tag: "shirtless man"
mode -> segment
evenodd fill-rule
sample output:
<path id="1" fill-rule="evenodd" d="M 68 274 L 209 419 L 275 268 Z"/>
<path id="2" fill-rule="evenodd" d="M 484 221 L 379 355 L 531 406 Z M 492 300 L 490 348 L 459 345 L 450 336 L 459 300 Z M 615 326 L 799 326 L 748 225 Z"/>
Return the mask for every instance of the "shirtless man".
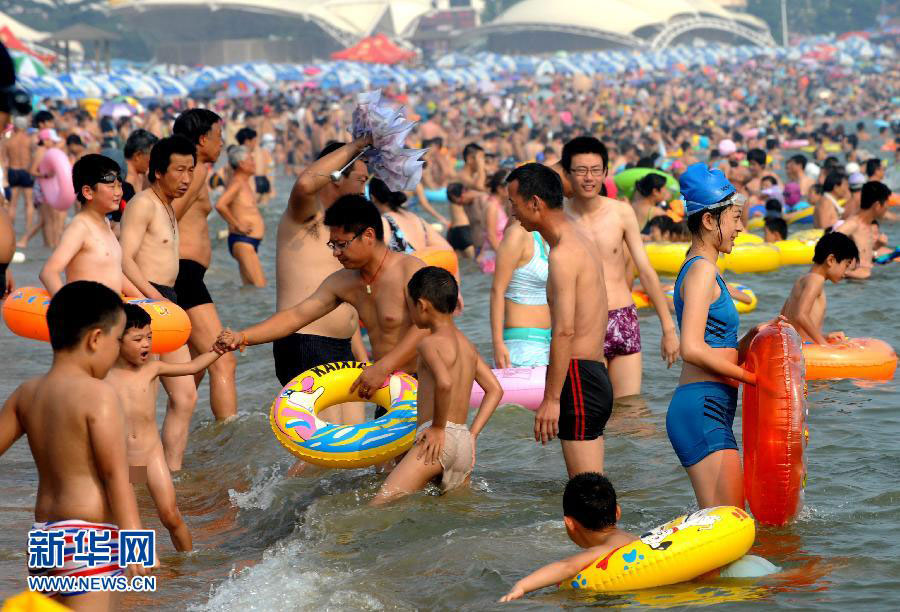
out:
<path id="1" fill-rule="evenodd" d="M 753 148 L 748 151 L 747 156 L 748 166 L 751 177 L 747 184 L 747 189 L 749 193 L 755 195 L 759 194 L 762 188 L 761 179 L 765 176 L 775 176 L 767 166 L 767 155 L 765 150 L 757 148 Z"/>
<path id="2" fill-rule="evenodd" d="M 251 156 L 254 161 L 255 171 L 254 181 L 259 200 L 260 205 L 265 205 L 275 196 L 273 171 L 275 164 L 271 153 L 270 148 L 274 149 L 275 142 L 274 135 L 266 133 L 262 137 L 262 142 L 251 151 Z"/>
<path id="3" fill-rule="evenodd" d="M 414 272 L 426 266 L 419 258 L 390 250 L 385 243 L 381 216 L 377 208 L 362 195 L 343 195 L 324 212 L 324 223 L 329 229 L 328 247 L 343 267 L 329 275 L 310 296 L 297 304 L 281 310 L 266 320 L 239 332 L 224 331 L 219 338 L 219 350 L 229 350 L 274 341 L 322 319 L 343 305 L 353 306 L 368 331 L 372 347 L 374 363 L 363 371 L 349 389 L 364 398 L 370 397 L 395 371 L 416 372 L 416 346 L 431 332 L 414 326 L 406 301 L 406 287 Z M 376 412 L 376 418 L 387 411 L 380 408 Z"/>
<path id="4" fill-rule="evenodd" d="M 126 277 L 147 297 L 178 302 L 174 286 L 178 271 L 179 230 L 172 201 L 188 193 L 196 160 L 195 145 L 180 135 L 159 140 L 151 151 L 150 166 L 150 188 L 137 194 L 124 210 L 121 225 L 122 266 Z M 180 470 L 191 418 L 196 402 L 197 394 L 193 376 L 182 376 L 163 379 L 169 398 L 162 433 L 162 439 L 168 466 L 171 471 Z M 183 346 L 177 350 L 162 356 L 163 360 L 172 363 L 182 363 L 191 361 L 189 347 Z"/>
<path id="5" fill-rule="evenodd" d="M 459 180 L 466 188 L 485 193 L 488 191 L 487 184 L 487 172 L 485 166 L 485 152 L 483 148 L 476 143 L 469 143 L 463 150 L 462 154 L 464 165 L 459 174 Z"/>
<path id="6" fill-rule="evenodd" d="M 880 245 L 876 245 L 872 230 L 872 223 L 884 217 L 892 192 L 886 185 L 877 181 L 869 181 L 863 185 L 860 204 L 860 211 L 846 220 L 836 222 L 833 227 L 834 231 L 842 233 L 852 238 L 856 244 L 859 252 L 859 264 L 855 269 L 847 270 L 844 275 L 848 278 L 859 279 L 868 279 L 872 273 L 874 252 Z"/>
<path id="7" fill-rule="evenodd" d="M 136 129 L 129 135 L 124 147 L 124 155 L 127 167 L 125 182 L 128 186 L 123 183 L 123 197 L 126 203 L 138 192 L 149 188 L 148 172 L 149 168 L 150 151 L 159 138 L 149 131 L 142 129 Z"/>
<path id="8" fill-rule="evenodd" d="M 73 165 L 73 185 L 82 208 L 73 218 L 64 231 L 58 246 L 47 260 L 38 276 L 51 295 L 55 295 L 65 284 L 79 280 L 91 280 L 105 285 L 118 294 L 142 297 L 133 285 L 124 277 L 122 269 L 122 253 L 119 242 L 111 229 L 106 214 L 119 210 L 119 204 L 122 197 L 122 185 L 119 178 L 120 169 L 116 162 L 102 155 L 88 153 Z M 65 283 L 61 280 L 64 271 L 66 278 Z"/>
<path id="9" fill-rule="evenodd" d="M 226 190 L 216 203 L 216 209 L 229 225 L 228 246 L 230 254 L 237 260 L 243 284 L 261 287 L 266 286 L 266 279 L 258 255 L 258 249 L 265 233 L 265 225 L 256 202 L 256 196 L 250 184 L 250 180 L 254 176 L 255 166 L 252 156 L 245 146 L 233 146 L 228 149 L 229 163 L 233 170 L 233 174 Z"/>
<path id="10" fill-rule="evenodd" d="M 280 311 L 300 303 L 311 296 L 325 279 L 342 268 L 328 247 L 329 235 L 323 224 L 325 212 L 342 195 L 363 193 L 369 175 L 365 163 L 359 160 L 345 170 L 337 181 L 332 181 L 329 174 L 341 169 L 369 143 L 370 139 L 360 138 L 349 144 L 334 142 L 327 145 L 312 164 L 299 176 L 291 191 L 286 209 L 278 225 L 276 248 L 276 309 Z M 351 305 L 344 304 L 322 317 L 299 329 L 290 330 L 272 343 L 277 378 L 283 386 L 309 368 L 329 362 L 351 360 L 367 361 L 367 354 L 359 334 L 358 315 Z M 335 423 L 358 424 L 364 421 L 364 406 L 358 402 L 331 408 L 321 417 Z"/>
<path id="11" fill-rule="evenodd" d="M 550 247 L 547 295 L 551 313 L 551 346 L 543 399 L 535 415 L 534 435 L 536 440 L 546 444 L 555 437 L 560 438 L 569 478 L 583 472 L 602 472 L 604 455 L 603 431 L 612 409 L 613 400 L 612 389 L 605 365 L 604 348 L 608 312 L 602 255 L 595 244 L 567 215 L 563 207 L 563 187 L 558 175 L 549 167 L 530 162 L 514 170 L 508 178 L 508 195 L 513 215 L 526 231 L 539 231 Z"/>
<path id="12" fill-rule="evenodd" d="M 27 133 L 28 121 L 27 117 L 17 115 L 13 120 L 13 131 L 11 136 L 3 141 L 0 147 L 0 166 L 7 169 L 7 185 L 11 190 L 11 196 L 8 203 L 10 216 L 15 223 L 17 204 L 20 199 L 24 200 L 26 226 L 23 234 L 27 236 L 33 226 L 33 194 L 34 178 L 29 172 L 32 165 L 32 149 L 33 145 L 31 136 Z"/>
<path id="13" fill-rule="evenodd" d="M 446 238 L 455 251 L 462 253 L 467 258 L 472 260 L 475 256 L 475 246 L 470 218 L 466 208 L 472 209 L 472 204 L 476 202 L 480 195 L 478 191 L 464 187 L 462 183 L 453 183 L 447 186 L 447 198 L 450 205 L 450 225 Z"/>
<path id="14" fill-rule="evenodd" d="M 212 251 L 207 218 L 212 209 L 207 178 L 209 165 L 216 163 L 223 145 L 221 118 L 215 113 L 206 109 L 191 109 L 181 114 L 174 123 L 173 134 L 183 136 L 196 146 L 197 167 L 188 193 L 171 204 L 177 217 L 180 236 L 178 251 L 178 268 L 174 288 L 178 298 L 178 303 L 188 314 L 192 327 L 189 343 L 190 355 L 194 357 L 208 351 L 222 326 L 215 306 L 203 279 L 211 261 Z M 237 413 L 237 400 L 235 382 L 236 359 L 232 354 L 224 355 L 209 367 L 210 406 L 216 420 L 232 419 Z M 196 387 L 203 377 L 203 371 L 194 377 Z"/>
<path id="15" fill-rule="evenodd" d="M 573 190 L 568 211 L 593 241 L 602 257 L 607 303 L 609 310 L 604 349 L 615 398 L 637 395 L 641 392 L 642 370 L 641 339 L 636 307 L 631 296 L 631 277 L 626 275 L 625 246 L 627 248 L 659 318 L 662 329 L 661 353 L 669 368 L 678 357 L 679 341 L 658 276 L 651 266 L 644 249 L 639 226 L 634 210 L 629 203 L 601 196 L 600 191 L 607 174 L 608 162 L 607 151 L 603 143 L 594 137 L 582 136 L 569 141 L 564 147 L 560 164 Z"/>
<path id="16" fill-rule="evenodd" d="M 801 196 L 806 197 L 814 183 L 813 179 L 806 175 L 805 170 L 807 159 L 805 155 L 797 154 L 788 158 L 785 163 L 785 169 L 788 182 L 795 182 L 799 187 Z"/>
<path id="17" fill-rule="evenodd" d="M 826 176 L 823 186 L 823 196 L 815 205 L 814 214 L 814 227 L 823 229 L 832 227 L 844 214 L 844 207 L 839 204 L 838 200 L 846 201 L 850 198 L 848 177 L 844 174 L 833 170 Z"/>

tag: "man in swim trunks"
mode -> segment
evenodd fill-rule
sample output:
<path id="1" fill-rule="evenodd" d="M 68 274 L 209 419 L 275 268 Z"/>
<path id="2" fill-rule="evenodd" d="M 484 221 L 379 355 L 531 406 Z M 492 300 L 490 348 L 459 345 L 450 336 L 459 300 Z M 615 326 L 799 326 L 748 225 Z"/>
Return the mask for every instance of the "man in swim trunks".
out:
<path id="1" fill-rule="evenodd" d="M 323 223 L 326 210 L 342 195 L 363 193 L 369 175 L 365 163 L 359 159 L 344 170 L 337 181 L 331 181 L 330 174 L 345 167 L 362 149 L 371 143 L 370 139 L 360 138 L 349 144 L 330 142 L 298 178 L 291 191 L 286 209 L 278 224 L 276 250 L 276 309 L 285 310 L 309 298 L 324 280 L 342 267 L 328 246 L 329 234 Z M 359 334 L 358 315 L 352 306 L 343 304 L 328 314 L 297 330 L 292 330 L 272 343 L 277 378 L 285 386 L 292 378 L 312 367 L 335 361 L 367 360 L 366 351 Z M 364 419 L 363 405 L 358 402 L 331 408 L 322 417 L 331 422 L 350 424 L 362 423 Z"/>
<path id="2" fill-rule="evenodd" d="M 33 193 L 34 179 L 29 171 L 32 165 L 32 152 L 33 146 L 32 137 L 27 133 L 28 121 L 27 117 L 17 115 L 13 120 L 13 130 L 11 135 L 2 141 L 0 148 L 0 166 L 7 169 L 6 183 L 11 193 L 8 203 L 10 216 L 15 223 L 17 205 L 20 199 L 24 201 L 26 222 L 25 235 L 31 230 L 33 222 Z"/>
<path id="3" fill-rule="evenodd" d="M 544 444 L 556 437 L 560 438 L 569 478 L 583 472 L 602 472 L 604 449 L 603 432 L 612 410 L 613 396 L 604 356 L 604 346 L 608 312 L 602 255 L 594 242 L 582 232 L 564 210 L 562 181 L 553 169 L 536 163 L 528 163 L 514 170 L 507 180 L 512 213 L 527 231 L 539 231 L 550 247 L 547 297 L 551 312 L 551 348 L 544 395 L 535 417 L 534 438 Z"/>
<path id="4" fill-rule="evenodd" d="M 231 145 L 228 150 L 229 163 L 233 170 L 233 175 L 226 190 L 216 203 L 216 209 L 229 225 L 228 244 L 229 252 L 238 262 L 243 284 L 259 287 L 266 286 L 266 279 L 258 255 L 258 249 L 265 232 L 265 224 L 256 202 L 256 195 L 250 185 L 250 180 L 253 176 L 254 164 L 247 147 Z"/>
<path id="5" fill-rule="evenodd" d="M 600 190 L 607 173 L 608 153 L 602 142 L 590 136 L 582 136 L 569 141 L 563 148 L 561 166 L 574 190 L 568 210 L 582 228 L 591 238 L 601 254 L 609 312 L 604 349 L 615 398 L 637 395 L 641 390 L 642 369 L 641 340 L 636 307 L 631 296 L 632 278 L 626 274 L 625 247 L 637 268 L 641 282 L 651 299 L 662 326 L 661 350 L 663 359 L 670 367 L 678 357 L 679 340 L 658 277 L 647 258 L 634 209 L 627 203 L 600 195 Z"/>
<path id="6" fill-rule="evenodd" d="M 178 272 L 175 285 L 179 305 L 188 313 L 192 327 L 189 343 L 190 355 L 195 356 L 206 352 L 215 340 L 221 324 L 215 305 L 204 282 L 204 276 L 211 262 L 212 252 L 207 218 L 212 208 L 207 180 L 207 166 L 216 163 L 222 148 L 222 120 L 217 114 L 206 109 L 191 109 L 179 115 L 173 126 L 173 133 L 185 137 L 196 146 L 197 166 L 188 194 L 172 203 L 177 216 L 180 237 L 178 251 Z M 210 406 L 216 420 L 228 420 L 237 414 L 237 399 L 235 383 L 236 358 L 231 354 L 223 356 L 209 367 Z M 194 377 L 196 387 L 204 377 L 202 372 Z"/>
<path id="7" fill-rule="evenodd" d="M 462 183 L 453 183 L 447 186 L 447 197 L 450 204 L 451 224 L 447 234 L 447 241 L 454 249 L 470 259 L 475 258 L 475 251 L 470 220 L 466 208 L 475 202 L 479 195 L 477 191 L 464 187 Z"/>
<path id="8" fill-rule="evenodd" d="M 152 149 L 149 168 L 151 187 L 137 194 L 128 205 L 122 215 L 121 230 L 122 265 L 124 274 L 142 294 L 149 298 L 168 300 L 177 303 L 178 297 L 174 286 L 179 268 L 178 259 L 179 229 L 172 201 L 188 192 L 196 159 L 195 146 L 184 137 L 174 136 L 159 141 Z M 184 376 L 162 379 L 169 398 L 162 434 L 167 463 L 172 471 L 180 470 L 191 416 L 195 407 L 197 395 L 193 377 Z M 163 360 L 173 363 L 183 363 L 191 360 L 188 347 L 184 346 L 163 356 Z"/>
<path id="9" fill-rule="evenodd" d="M 343 195 L 325 211 L 324 222 L 329 231 L 328 246 L 343 267 L 328 276 L 310 296 L 299 303 L 278 312 L 264 321 L 238 332 L 224 330 L 217 341 L 232 349 L 276 340 L 327 316 L 342 306 L 350 305 L 357 311 L 368 332 L 372 347 L 374 363 L 363 371 L 350 388 L 364 398 L 370 397 L 396 371 L 416 373 L 416 346 L 430 331 L 414 326 L 406 301 L 406 287 L 414 273 L 426 265 L 414 256 L 392 251 L 385 244 L 381 216 L 375 205 L 361 195 Z M 376 418 L 385 411 L 379 408 Z"/>
<path id="10" fill-rule="evenodd" d="M 39 475 L 32 530 L 48 532 L 63 531 L 72 537 L 77 530 L 110 533 L 110 544 L 118 544 L 118 529 L 142 529 L 134 493 L 129 481 L 124 418 L 114 389 L 102 380 L 117 359 L 125 322 L 122 302 L 119 295 L 101 284 L 88 281 L 78 281 L 62 288 L 51 301 L 47 314 L 53 357 L 52 366 L 46 374 L 31 379 L 18 386 L 0 410 L 0 455 L 6 452 L 21 435 L 25 434 Z M 34 575 L 117 576 L 123 574 L 117 551 L 102 565 L 93 568 L 73 559 L 74 546 L 66 546 L 62 567 L 30 569 Z M 109 591 L 88 593 L 68 592 L 48 594 L 64 605 L 79 610 L 99 610 L 116 609 L 114 595 Z M 128 575 L 148 574 L 143 567 L 130 565 Z"/>

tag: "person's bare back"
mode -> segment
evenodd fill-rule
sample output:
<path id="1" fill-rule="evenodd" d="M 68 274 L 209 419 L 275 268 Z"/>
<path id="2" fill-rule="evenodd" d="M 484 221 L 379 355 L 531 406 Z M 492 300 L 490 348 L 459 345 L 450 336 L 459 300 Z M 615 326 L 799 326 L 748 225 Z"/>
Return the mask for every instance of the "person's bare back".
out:
<path id="1" fill-rule="evenodd" d="M 5 158 L 8 164 L 7 169 L 13 169 L 30 170 L 32 163 L 32 139 L 25 130 L 17 130 L 13 132 L 12 136 L 4 141 L 3 145 Z"/>
<path id="2" fill-rule="evenodd" d="M 824 290 L 825 278 L 820 274 L 810 272 L 798 279 L 795 283 L 780 313 L 794 326 L 803 340 L 809 342 L 817 342 L 814 332 L 821 336 L 827 304 L 826 294 Z M 804 293 L 811 293 L 810 297 L 805 297 Z"/>
<path id="3" fill-rule="evenodd" d="M 418 387 L 417 420 L 419 426 L 434 419 L 434 400 L 438 392 L 432 367 L 436 366 L 449 373 L 452 383 L 446 421 L 452 423 L 463 424 L 467 421 L 471 391 L 479 355 L 474 345 L 455 326 L 437 330 L 421 341 L 418 348 L 419 356 L 417 361 Z M 436 363 L 430 364 L 425 354 L 433 355 L 437 358 Z"/>

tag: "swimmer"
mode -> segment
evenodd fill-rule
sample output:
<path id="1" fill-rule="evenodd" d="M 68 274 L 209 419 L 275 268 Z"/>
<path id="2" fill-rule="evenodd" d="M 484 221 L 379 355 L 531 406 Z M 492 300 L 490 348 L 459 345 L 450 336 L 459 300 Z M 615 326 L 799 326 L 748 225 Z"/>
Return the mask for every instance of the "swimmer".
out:
<path id="1" fill-rule="evenodd" d="M 127 432 L 126 446 L 131 484 L 146 483 L 162 524 L 168 530 L 176 550 L 182 552 L 192 550 L 191 536 L 176 504 L 175 493 L 156 423 L 157 378 L 164 377 L 192 375 L 205 369 L 221 356 L 222 352 L 212 351 L 201 354 L 188 363 L 168 363 L 154 359 L 149 355 L 152 340 L 151 321 L 149 314 L 136 304 L 125 304 L 126 319 L 119 357 L 104 379 L 115 389 L 124 412 Z"/>
<path id="2" fill-rule="evenodd" d="M 772 243 L 786 239 L 788 234 L 787 222 L 781 217 L 768 217 L 765 219 L 764 230 L 764 241 L 767 243 Z"/>
<path id="3" fill-rule="evenodd" d="M 466 187 L 461 183 L 451 183 L 447 188 L 447 196 L 450 207 L 451 223 L 446 236 L 447 242 L 458 252 L 468 259 L 472 259 L 476 256 L 472 228 L 468 209 L 473 209 L 476 202 L 482 195 L 477 191 Z"/>
<path id="4" fill-rule="evenodd" d="M 681 192 L 685 198 L 692 244 L 674 285 L 675 314 L 681 329 L 681 352 L 683 363 L 679 384 L 669 404 L 666 420 L 667 431 L 671 444 L 690 479 L 700 508 L 724 505 L 744 506 L 741 462 L 732 428 L 737 402 L 737 390 L 734 381 L 756 384 L 756 376 L 737 365 L 742 361 L 750 342 L 762 325 L 756 327 L 738 341 L 739 317 L 725 282 L 717 272 L 716 263 L 719 253 L 731 253 L 736 236 L 744 229 L 741 222 L 742 204 L 735 188 L 718 168 L 711 171 L 703 163 L 690 166 L 680 178 Z"/>
<path id="5" fill-rule="evenodd" d="M 142 529 L 134 492 L 129 482 L 125 445 L 126 433 L 123 412 L 114 389 L 103 379 L 118 357 L 125 321 L 121 297 L 105 286 L 91 281 L 76 281 L 62 288 L 52 299 L 47 312 L 53 361 L 49 371 L 18 386 L 0 410 L 0 457 L 24 434 L 37 468 L 38 481 L 33 530 L 64 530 L 67 522 L 87 531 L 110 531 L 117 542 L 119 529 Z M 63 605 L 80 610 L 116 610 L 116 595 L 108 590 L 81 594 L 74 592 L 46 593 Z M 92 569 L 68 558 L 62 568 L 32 569 L 33 574 L 81 576 L 116 576 L 122 574 L 117 553 L 113 553 L 109 564 Z M 129 565 L 127 575 L 146 575 L 148 570 L 138 565 Z"/>
<path id="6" fill-rule="evenodd" d="M 174 286 L 179 268 L 178 252 L 179 232 L 173 201 L 185 195 L 190 187 L 196 160 L 196 146 L 185 138 L 177 135 L 160 140 L 152 149 L 149 169 L 151 186 L 134 197 L 123 212 L 121 226 L 122 267 L 126 276 L 142 294 L 151 299 L 178 301 Z M 193 377 L 185 376 L 164 379 L 163 384 L 169 396 L 162 436 L 168 466 L 173 472 L 180 469 L 187 440 L 189 423 L 196 403 L 197 393 Z M 191 360 L 187 345 L 162 356 L 162 360 L 172 363 L 185 363 Z"/>
<path id="7" fill-rule="evenodd" d="M 3 139 L 0 145 L 0 167 L 5 168 L 7 173 L 6 184 L 10 189 L 10 197 L 8 202 L 10 218 L 15 222 L 18 201 L 23 200 L 25 219 L 25 235 L 29 234 L 33 228 L 34 200 L 34 178 L 30 171 L 32 164 L 32 137 L 28 132 L 28 118 L 24 116 L 15 116 L 12 121 L 13 129 L 8 138 Z"/>
<path id="8" fill-rule="evenodd" d="M 177 303 L 187 314 L 192 325 L 188 344 L 190 355 L 195 356 L 209 350 L 221 328 L 221 323 L 216 307 L 205 283 L 204 277 L 212 259 L 212 249 L 208 220 L 212 207 L 209 192 L 208 171 L 218 160 L 223 144 L 221 117 L 208 109 L 194 108 L 181 113 L 174 122 L 172 132 L 189 140 L 196 147 L 196 167 L 188 191 L 172 202 L 178 223 L 177 272 L 174 287 Z M 216 421 L 228 421 L 237 415 L 237 396 L 235 382 L 236 360 L 232 354 L 225 354 L 209 367 L 209 387 L 210 407 Z M 201 383 L 204 373 L 193 376 L 194 394 Z M 169 378 L 169 383 L 183 379 Z M 185 386 L 184 382 L 177 382 L 178 386 Z"/>
<path id="9" fill-rule="evenodd" d="M 109 158 L 98 154 L 87 154 L 76 162 L 73 168 L 73 184 L 81 209 L 73 218 L 64 231 L 59 244 L 47 260 L 38 276 L 51 296 L 55 294 L 65 285 L 62 276 L 65 271 L 66 281 L 89 280 L 104 284 L 116 293 L 136 297 L 144 297 L 139 291 L 122 273 L 122 252 L 119 242 L 111 229 L 107 214 L 118 210 L 122 194 L 122 185 L 119 177 L 120 169 L 117 163 Z"/>
<path id="10" fill-rule="evenodd" d="M 887 210 L 888 202 L 892 194 L 891 190 L 883 183 L 876 181 L 869 181 L 862 188 L 859 212 L 849 217 L 844 221 L 837 222 L 833 227 L 834 231 L 850 236 L 855 243 L 859 251 L 859 266 L 846 272 L 846 277 L 854 279 L 868 279 L 872 274 L 874 253 L 877 247 L 871 228 L 872 222 L 883 218 Z"/>
<path id="11" fill-rule="evenodd" d="M 531 162 L 515 169 L 507 179 L 509 200 L 513 215 L 526 231 L 538 231 L 549 246 L 547 296 L 551 317 L 550 355 L 543 398 L 535 415 L 534 434 L 536 441 L 545 444 L 559 436 L 569 477 L 582 472 L 602 472 L 604 448 L 603 432 L 612 410 L 613 392 L 607 371 L 603 349 L 607 326 L 607 299 L 601 253 L 592 240 L 580 230 L 563 208 L 563 186 L 558 174 L 549 167 Z"/>
<path id="12" fill-rule="evenodd" d="M 295 306 L 312 296 L 325 279 L 342 268 L 329 245 L 329 232 L 323 223 L 326 211 L 343 195 L 363 193 L 368 176 L 366 164 L 358 159 L 342 172 L 337 181 L 331 180 L 331 173 L 343 168 L 371 142 L 371 138 L 360 138 L 349 144 L 334 142 L 328 144 L 298 178 L 290 193 L 287 206 L 279 221 L 276 246 L 276 309 L 280 311 Z M 331 362 L 352 360 L 367 361 L 367 354 L 359 332 L 359 317 L 352 306 L 343 303 L 325 316 L 311 321 L 304 327 L 290 331 L 274 340 L 272 348 L 277 379 L 282 386 L 309 368 Z M 320 412 L 319 417 L 329 422 L 352 425 L 364 422 L 364 407 L 362 403 L 355 402 L 337 405 Z"/>
<path id="13" fill-rule="evenodd" d="M 626 248 L 638 271 L 641 283 L 656 311 L 662 330 L 661 357 L 670 368 L 678 358 L 678 336 L 657 273 L 653 270 L 645 251 L 637 218 L 632 205 L 600 195 L 600 189 L 607 175 L 608 154 L 604 144 L 594 137 L 582 136 L 569 141 L 563 148 L 561 166 L 574 191 L 567 210 L 593 241 L 601 255 L 609 313 L 605 339 L 604 352 L 615 399 L 640 394 L 642 378 L 642 345 L 636 307 L 631 295 L 632 277 L 627 277 L 625 256 Z"/>
<path id="14" fill-rule="evenodd" d="M 384 221 L 384 230 L 390 250 L 408 253 L 427 248 L 432 248 L 452 250 L 451 246 L 434 228 L 420 217 L 404 207 L 408 197 L 402 192 L 393 192 L 380 178 L 374 177 L 369 181 L 369 189 L 371 200 L 378 208 Z"/>
<path id="15" fill-rule="evenodd" d="M 265 234 L 265 224 L 258 207 L 255 194 L 250 184 L 254 169 L 253 159 L 245 146 L 233 146 L 228 149 L 229 163 L 234 171 L 227 188 L 214 206 L 229 226 L 228 245 L 230 254 L 238 261 L 241 278 L 244 284 L 259 287 L 266 286 L 266 279 L 258 254 L 258 248 Z"/>
<path id="16" fill-rule="evenodd" d="M 323 224 L 329 228 L 330 238 L 327 245 L 343 268 L 326 277 L 312 295 L 294 306 L 281 310 L 264 321 L 238 332 L 224 329 L 217 342 L 231 349 L 270 342 L 286 336 L 333 312 L 346 303 L 354 308 L 368 331 L 375 363 L 365 368 L 351 385 L 350 392 L 358 391 L 360 397 L 367 398 L 384 385 L 393 372 L 402 371 L 412 374 L 416 373 L 416 347 L 429 332 L 415 327 L 406 304 L 405 288 L 414 273 L 426 265 L 414 256 L 392 251 L 385 244 L 381 217 L 376 207 L 362 195 L 346 195 L 341 197 L 326 210 Z M 387 411 L 377 408 L 376 418 Z"/>
<path id="17" fill-rule="evenodd" d="M 847 201 L 850 195 L 848 177 L 844 174 L 833 170 L 826 177 L 822 186 L 823 195 L 814 205 L 814 228 L 830 228 L 844 216 L 844 208 L 839 204 L 839 200 Z"/>
<path id="18" fill-rule="evenodd" d="M 445 492 L 467 484 L 475 463 L 476 440 L 502 398 L 503 391 L 498 381 L 475 347 L 455 325 L 453 319 L 459 295 L 457 282 L 449 272 L 433 266 L 419 269 L 410 279 L 407 286 L 407 305 L 415 327 L 431 332 L 417 344 L 418 397 L 417 402 L 417 438 L 414 446 L 391 472 L 370 505 L 380 506 L 421 489 L 431 480 L 440 477 L 440 488 Z M 467 426 L 470 390 L 475 382 L 486 391 L 470 430 Z"/>
<path id="19" fill-rule="evenodd" d="M 825 281 L 829 280 L 836 284 L 847 275 L 851 265 L 859 259 L 859 251 L 852 239 L 840 232 L 830 232 L 819 238 L 814 251 L 813 264 L 809 272 L 797 280 L 782 308 L 781 313 L 796 330 L 805 342 L 824 344 L 842 341 L 846 339 L 845 333 L 837 331 L 824 334 L 822 330 L 826 309 Z"/>
<path id="20" fill-rule="evenodd" d="M 597 472 L 585 472 L 572 477 L 567 484 L 563 496 L 563 513 L 566 532 L 571 541 L 585 550 L 568 558 L 545 566 L 517 582 L 510 591 L 498 601 L 506 602 L 521 598 L 527 593 L 560 583 L 576 575 L 593 562 L 613 551 L 639 539 L 637 535 L 625 531 L 616 526 L 621 516 L 621 508 L 617 503 L 616 492 L 607 478 Z"/>
<path id="21" fill-rule="evenodd" d="M 149 168 L 150 153 L 153 147 L 159 139 L 148 130 L 135 129 L 128 137 L 124 146 L 124 156 L 126 161 L 127 171 L 123 188 L 123 198 L 126 203 L 138 192 L 147 189 L 150 185 L 148 176 Z"/>

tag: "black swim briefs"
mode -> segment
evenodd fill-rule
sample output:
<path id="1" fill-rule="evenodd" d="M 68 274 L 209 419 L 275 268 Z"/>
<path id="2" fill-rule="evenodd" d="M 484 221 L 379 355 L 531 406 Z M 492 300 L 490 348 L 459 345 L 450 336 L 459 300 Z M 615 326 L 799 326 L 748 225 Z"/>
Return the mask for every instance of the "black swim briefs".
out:
<path id="1" fill-rule="evenodd" d="M 9 188 L 32 188 L 34 185 L 34 179 L 27 169 L 19 169 L 9 168 L 7 172 L 7 180 Z"/>
<path id="2" fill-rule="evenodd" d="M 0 263 L 0 297 L 5 297 L 6 293 L 7 286 L 6 277 L 7 269 L 10 263 Z"/>
<path id="3" fill-rule="evenodd" d="M 474 245 L 472 237 L 471 227 L 468 225 L 452 227 L 448 230 L 447 237 L 448 243 L 456 250 L 463 251 L 469 247 Z"/>
<path id="4" fill-rule="evenodd" d="M 204 276 L 208 268 L 195 261 L 187 259 L 179 259 L 179 270 L 174 287 L 178 297 L 177 304 L 185 310 L 208 303 L 214 303 L 204 281 Z"/>
<path id="5" fill-rule="evenodd" d="M 276 375 L 282 386 L 286 385 L 294 378 L 310 368 L 328 363 L 340 361 L 355 361 L 351 348 L 351 338 L 337 338 L 308 334 L 295 333 L 273 342 L 273 354 L 275 363 Z"/>
<path id="6" fill-rule="evenodd" d="M 158 284 L 151 281 L 150 284 L 167 300 L 174 303 L 178 304 L 178 298 L 177 293 L 174 287 Z"/>
<path id="7" fill-rule="evenodd" d="M 254 177 L 255 181 L 256 193 L 262 195 L 269 193 L 271 191 L 271 187 L 269 179 L 266 175 L 259 175 Z"/>
<path id="8" fill-rule="evenodd" d="M 606 366 L 601 362 L 577 359 L 571 359 L 560 397 L 560 412 L 558 436 L 560 440 L 575 441 L 584 441 L 593 440 L 603 435 L 605 426 L 611 414 L 613 402 L 613 393 Z"/>

